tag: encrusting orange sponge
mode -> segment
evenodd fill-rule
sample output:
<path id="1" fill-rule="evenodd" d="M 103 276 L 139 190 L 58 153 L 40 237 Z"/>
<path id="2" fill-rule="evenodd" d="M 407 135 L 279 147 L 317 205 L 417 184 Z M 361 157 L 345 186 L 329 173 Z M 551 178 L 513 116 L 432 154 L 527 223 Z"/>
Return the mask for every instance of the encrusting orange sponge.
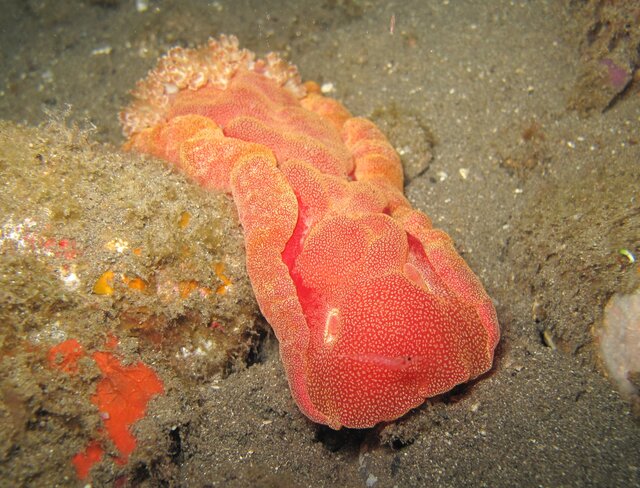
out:
<path id="1" fill-rule="evenodd" d="M 91 397 L 91 402 L 98 408 L 107 434 L 120 455 L 114 461 L 124 465 L 135 448 L 137 441 L 131 431 L 133 424 L 145 416 L 147 405 L 151 398 L 164 392 L 163 383 L 153 370 L 141 362 L 126 366 L 122 364 L 115 354 L 109 351 L 96 351 L 90 356 L 101 371 L 102 377 L 98 383 L 96 391 Z M 85 350 L 76 339 L 69 339 L 49 349 L 48 358 L 49 366 L 71 375 L 78 372 L 78 361 L 87 355 Z M 99 440 L 92 440 L 83 451 L 76 454 L 72 460 L 79 479 L 88 479 L 91 468 L 102 459 L 105 451 Z M 117 339 L 112 337 L 106 348 L 117 345 Z"/>
<path id="2" fill-rule="evenodd" d="M 291 391 L 302 412 L 312 420 L 338 429 L 342 426 L 361 428 L 396 419 L 425 400 L 487 371 L 492 365 L 494 350 L 499 339 L 499 328 L 493 304 L 475 275 L 456 252 L 448 235 L 432 227 L 429 218 L 412 208 L 403 195 L 403 174 L 399 156 L 378 128 L 369 120 L 352 116 L 339 102 L 322 96 L 314 83 L 302 84 L 296 68 L 273 54 L 257 60 L 252 52 L 239 48 L 237 38 L 222 36 L 197 49 L 173 48 L 133 91 L 134 100 L 120 115 L 129 150 L 153 155 L 169 161 L 205 188 L 232 193 L 245 234 L 248 272 L 261 310 L 277 335 Z"/>

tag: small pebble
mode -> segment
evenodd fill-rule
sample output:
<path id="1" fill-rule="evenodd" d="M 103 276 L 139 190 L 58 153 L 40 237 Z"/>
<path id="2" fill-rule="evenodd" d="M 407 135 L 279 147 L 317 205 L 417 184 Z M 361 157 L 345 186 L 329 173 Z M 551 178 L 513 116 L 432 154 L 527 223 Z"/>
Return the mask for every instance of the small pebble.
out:
<path id="1" fill-rule="evenodd" d="M 334 84 L 330 82 L 328 82 L 321 85 L 321 92 L 324 94 L 334 93 L 336 90 Z"/>

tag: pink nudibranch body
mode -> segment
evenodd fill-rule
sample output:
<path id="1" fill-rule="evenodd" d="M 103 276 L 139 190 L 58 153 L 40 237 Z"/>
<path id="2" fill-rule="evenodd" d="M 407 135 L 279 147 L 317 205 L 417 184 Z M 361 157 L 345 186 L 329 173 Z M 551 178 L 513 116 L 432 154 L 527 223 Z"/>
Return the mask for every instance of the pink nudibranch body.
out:
<path id="1" fill-rule="evenodd" d="M 236 38 L 223 36 L 197 49 L 172 49 L 134 90 L 134 102 L 120 114 L 129 149 L 168 160 L 205 188 L 232 193 L 245 234 L 248 273 L 262 313 L 274 329 L 292 394 L 303 413 L 312 420 L 337 429 L 343 426 L 361 428 L 396 419 L 428 398 L 442 393 L 489 370 L 499 337 L 499 328 L 494 307 L 482 285 L 455 250 L 447 233 L 433 228 L 427 216 L 411 208 L 402 193 L 403 175 L 399 156 L 378 128 L 365 118 L 353 117 L 339 102 L 322 96 L 314 83 L 301 84 L 296 68 L 272 54 L 258 61 L 251 52 L 239 48 Z"/>

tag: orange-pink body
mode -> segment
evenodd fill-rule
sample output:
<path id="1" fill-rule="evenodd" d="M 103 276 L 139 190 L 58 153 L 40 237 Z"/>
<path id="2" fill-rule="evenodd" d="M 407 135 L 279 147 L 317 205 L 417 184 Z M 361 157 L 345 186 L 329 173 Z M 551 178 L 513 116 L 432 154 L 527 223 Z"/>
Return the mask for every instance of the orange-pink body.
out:
<path id="1" fill-rule="evenodd" d="M 402 194 L 403 176 L 399 156 L 373 122 L 352 116 L 339 102 L 322 96 L 314 83 L 300 84 L 296 69 L 274 56 L 255 61 L 251 52 L 237 48 L 237 39 L 224 37 L 199 49 L 173 49 L 134 91 L 135 100 L 122 114 L 128 149 L 151 154 L 171 162 L 204 187 L 232 193 L 245 234 L 248 272 L 261 310 L 275 331 L 291 390 L 301 410 L 312 420 L 334 427 L 367 427 L 397 418 L 424 401 L 489 370 L 500 333 L 493 304 L 479 281 L 454 248 L 446 233 L 432 228 L 429 218 L 412 208 Z"/>

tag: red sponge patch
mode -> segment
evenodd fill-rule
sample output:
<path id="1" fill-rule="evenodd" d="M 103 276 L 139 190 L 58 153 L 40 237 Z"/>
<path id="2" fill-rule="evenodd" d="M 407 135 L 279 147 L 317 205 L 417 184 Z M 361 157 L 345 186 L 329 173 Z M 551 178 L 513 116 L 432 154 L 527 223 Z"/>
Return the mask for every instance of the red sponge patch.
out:
<path id="1" fill-rule="evenodd" d="M 163 384 L 155 373 L 148 367 L 140 362 L 130 366 L 123 366 L 113 354 L 105 352 L 95 352 L 92 356 L 104 376 L 100 381 L 96 391 L 91 400 L 99 409 L 109 436 L 124 458 L 124 462 L 136 447 L 136 440 L 130 431 L 130 427 L 138 420 L 144 417 L 148 401 L 155 395 L 163 393 Z"/>
<path id="2" fill-rule="evenodd" d="M 49 351 L 47 357 L 50 367 L 55 368 L 70 374 L 77 372 L 78 368 L 77 362 L 86 354 L 82 346 L 76 339 L 70 339 L 52 347 Z"/>
<path id="3" fill-rule="evenodd" d="M 90 355 L 100 369 L 102 375 L 95 392 L 91 397 L 91 402 L 98 407 L 107 433 L 120 455 L 114 461 L 119 464 L 125 464 L 136 446 L 136 439 L 130 430 L 134 423 L 144 417 L 148 402 L 153 396 L 164 392 L 163 383 L 153 370 L 141 362 L 127 366 L 123 365 L 114 353 L 97 351 Z M 51 348 L 47 356 L 50 367 L 57 369 L 69 374 L 78 373 L 78 361 L 87 354 L 81 344 L 76 339 L 70 339 Z M 99 440 L 92 440 L 83 451 L 78 452 L 72 459 L 78 478 L 83 480 L 87 478 L 92 467 L 102 460 L 105 450 Z M 106 347 L 113 348 L 117 343 L 117 338 L 110 337 Z"/>

